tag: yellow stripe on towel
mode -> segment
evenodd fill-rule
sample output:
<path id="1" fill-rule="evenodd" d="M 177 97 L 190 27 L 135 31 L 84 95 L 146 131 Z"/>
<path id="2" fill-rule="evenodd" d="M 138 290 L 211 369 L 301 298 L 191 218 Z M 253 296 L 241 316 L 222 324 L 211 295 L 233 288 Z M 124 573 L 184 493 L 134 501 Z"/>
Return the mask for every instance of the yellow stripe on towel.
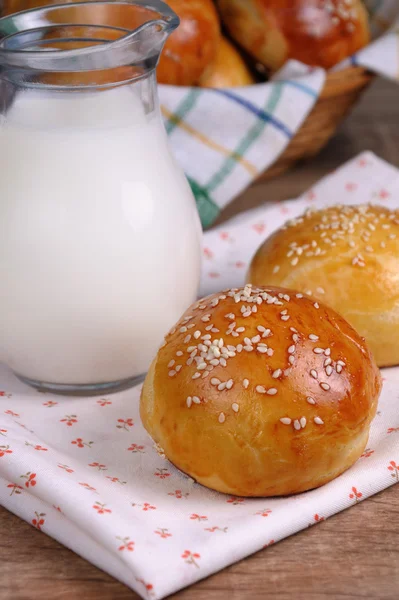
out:
<path id="1" fill-rule="evenodd" d="M 207 137 L 197 130 L 192 127 L 168 110 L 165 106 L 161 106 L 161 110 L 164 117 L 188 133 L 208 147 L 226 156 L 234 159 L 246 169 L 252 176 L 256 176 L 259 174 L 259 170 L 254 165 L 238 154 L 229 150 Z"/>

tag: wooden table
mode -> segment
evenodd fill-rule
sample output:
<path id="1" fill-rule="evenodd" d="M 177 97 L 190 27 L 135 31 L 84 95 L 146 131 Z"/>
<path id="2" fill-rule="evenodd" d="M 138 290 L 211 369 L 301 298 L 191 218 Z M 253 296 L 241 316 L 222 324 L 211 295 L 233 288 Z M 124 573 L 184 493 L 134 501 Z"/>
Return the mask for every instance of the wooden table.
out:
<path id="1" fill-rule="evenodd" d="M 393 487 L 356 506 L 318 525 L 289 538 L 175 595 L 178 600 L 351 600 L 399 600 L 399 488 Z M 139 597 L 127 588 L 54 541 L 4 510 L 0 508 L 0 600 L 67 600 L 77 598 L 84 600 L 134 600 Z M 276 180 L 256 186 L 235 201 L 224 213 L 225 218 L 271 199 L 284 199 L 296 196 L 325 174 L 362 150 L 369 149 L 399 167 L 399 88 L 393 84 L 379 81 L 366 94 L 362 101 L 326 149 L 313 161 Z"/>

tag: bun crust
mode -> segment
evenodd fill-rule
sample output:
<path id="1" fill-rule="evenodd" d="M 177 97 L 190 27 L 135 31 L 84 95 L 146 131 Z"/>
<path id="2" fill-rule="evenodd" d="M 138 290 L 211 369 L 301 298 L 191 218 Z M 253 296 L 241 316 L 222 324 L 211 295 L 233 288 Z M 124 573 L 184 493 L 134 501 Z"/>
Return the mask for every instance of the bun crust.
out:
<path id="1" fill-rule="evenodd" d="M 289 222 L 267 239 L 259 249 L 252 261 L 247 278 L 252 283 L 259 285 L 279 285 L 296 289 L 324 302 L 340 313 L 367 341 L 379 367 L 399 365 L 399 210 L 393 211 L 381 206 L 362 205 L 334 207 L 318 211 L 309 211 L 300 218 Z"/>
<path id="2" fill-rule="evenodd" d="M 220 88 L 246 86 L 256 84 L 255 80 L 240 54 L 231 43 L 224 37 L 222 37 L 215 60 L 209 66 L 205 71 L 198 84 L 204 88 Z"/>
<path id="3" fill-rule="evenodd" d="M 279 288 L 253 288 L 248 286 L 207 297 L 192 306 L 166 338 L 151 367 L 142 390 L 140 411 L 143 424 L 153 439 L 163 447 L 166 457 L 178 468 L 202 484 L 219 491 L 240 496 L 268 496 L 292 494 L 315 488 L 329 481 L 347 469 L 358 459 L 367 443 L 370 423 L 375 414 L 381 383 L 379 372 L 363 339 L 334 311 L 300 294 Z"/>
<path id="4" fill-rule="evenodd" d="M 212 0 L 168 0 L 168 4 L 180 18 L 180 25 L 167 41 L 160 59 L 157 71 L 158 83 L 165 84 L 187 86 L 197 85 L 207 66 L 215 59 L 221 37 L 219 17 Z"/>
<path id="5" fill-rule="evenodd" d="M 367 12 L 362 0 L 352 0 L 348 2 L 341 0 L 277 0 L 217 0 L 223 21 L 233 38 L 255 58 L 273 71 L 277 70 L 289 59 L 295 59 L 313 66 L 320 66 L 328 69 L 350 56 L 369 42 L 370 38 Z"/>

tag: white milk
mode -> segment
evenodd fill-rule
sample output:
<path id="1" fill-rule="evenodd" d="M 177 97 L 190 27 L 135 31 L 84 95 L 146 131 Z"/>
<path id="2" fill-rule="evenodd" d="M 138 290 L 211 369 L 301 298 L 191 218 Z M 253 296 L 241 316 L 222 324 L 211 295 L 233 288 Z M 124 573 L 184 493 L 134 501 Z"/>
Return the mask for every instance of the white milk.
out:
<path id="1" fill-rule="evenodd" d="M 41 94 L 31 89 L 18 95 L 0 130 L 0 358 L 18 374 L 39 381 L 67 384 L 87 384 L 122 380 L 145 372 L 164 335 L 196 297 L 200 266 L 200 225 L 189 186 L 170 156 L 165 133 L 157 116 L 146 116 L 133 88 L 124 87 L 98 93 Z"/>

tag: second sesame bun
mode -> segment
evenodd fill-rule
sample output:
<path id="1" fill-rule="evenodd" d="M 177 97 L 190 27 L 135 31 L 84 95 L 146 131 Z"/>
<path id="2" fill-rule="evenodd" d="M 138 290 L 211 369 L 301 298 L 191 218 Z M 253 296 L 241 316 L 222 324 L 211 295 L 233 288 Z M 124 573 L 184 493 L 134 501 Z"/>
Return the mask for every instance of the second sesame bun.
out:
<path id="1" fill-rule="evenodd" d="M 267 239 L 259 249 L 252 261 L 247 278 L 252 283 L 259 285 L 279 285 L 291 288 L 307 294 L 312 298 L 323 301 L 342 315 L 366 340 L 379 367 L 399 365 L 399 210 L 393 211 L 381 206 L 360 205 L 356 206 L 337 206 L 317 211 L 308 211 L 301 217 L 289 222 Z"/>
<path id="2" fill-rule="evenodd" d="M 241 496 L 271 496 L 292 494 L 315 488 L 331 480 L 350 467 L 361 455 L 367 443 L 370 424 L 375 414 L 381 383 L 379 372 L 364 341 L 347 322 L 332 310 L 298 293 L 278 288 L 254 288 L 249 286 L 209 296 L 192 306 L 168 335 L 153 362 L 142 391 L 140 413 L 145 428 L 175 466 L 203 485 L 225 493 Z"/>

